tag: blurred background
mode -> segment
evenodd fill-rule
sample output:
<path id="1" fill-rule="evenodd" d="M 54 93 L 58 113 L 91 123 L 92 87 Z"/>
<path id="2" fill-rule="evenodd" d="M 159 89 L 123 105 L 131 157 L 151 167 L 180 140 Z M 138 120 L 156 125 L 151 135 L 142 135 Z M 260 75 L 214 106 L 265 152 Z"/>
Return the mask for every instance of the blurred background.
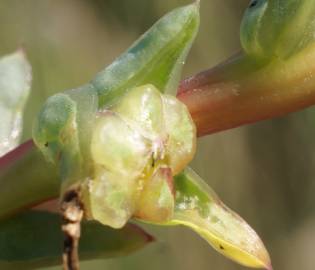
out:
<path id="1" fill-rule="evenodd" d="M 282 118 L 224 132 L 199 139 L 198 153 L 192 165 L 196 170 L 216 191 L 225 203 L 237 212 L 254 227 L 264 241 L 271 255 L 275 269 L 296 270 L 296 269 L 313 270 L 315 263 L 314 249 L 315 243 L 315 113 L 313 108 Z M 0 55 L 10 53 L 20 47 L 24 48 L 33 67 L 33 81 L 32 94 L 26 109 L 24 140 L 30 137 L 31 123 L 42 102 L 51 94 L 81 85 L 93 78 L 94 74 L 109 64 L 160 17 L 175 7 L 192 2 L 183 0 L 13 0 L 0 0 Z M 162 228 L 145 225 L 146 229 L 157 237 L 158 241 L 140 252 L 124 258 L 94 261 L 82 264 L 82 269 L 136 270 L 140 269 L 195 270 L 240 270 L 245 268 L 237 265 L 218 254 L 203 240 L 190 230 L 181 227 L 171 228 Z M 201 29 L 186 65 L 184 77 L 215 65 L 240 49 L 239 38 L 239 26 L 242 14 L 249 0 L 203 0 L 201 8 Z"/>

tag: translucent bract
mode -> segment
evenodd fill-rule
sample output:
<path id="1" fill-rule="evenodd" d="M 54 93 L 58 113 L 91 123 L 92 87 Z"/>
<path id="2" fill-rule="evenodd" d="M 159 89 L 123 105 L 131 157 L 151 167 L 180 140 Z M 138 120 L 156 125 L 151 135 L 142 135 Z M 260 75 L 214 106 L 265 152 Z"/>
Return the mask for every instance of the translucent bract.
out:
<path id="1" fill-rule="evenodd" d="M 145 220 L 155 222 L 165 222 L 173 217 L 174 205 L 173 175 L 177 174 L 190 162 L 194 155 L 196 142 L 196 130 L 187 108 L 175 98 L 171 96 L 161 94 L 153 85 L 145 85 L 131 90 L 122 98 L 120 102 L 108 110 L 99 112 L 92 132 L 91 149 L 91 154 L 93 162 L 93 176 L 83 184 L 83 199 L 89 217 L 97 220 L 104 224 L 117 228 L 121 227 L 132 217 L 138 217 Z"/>

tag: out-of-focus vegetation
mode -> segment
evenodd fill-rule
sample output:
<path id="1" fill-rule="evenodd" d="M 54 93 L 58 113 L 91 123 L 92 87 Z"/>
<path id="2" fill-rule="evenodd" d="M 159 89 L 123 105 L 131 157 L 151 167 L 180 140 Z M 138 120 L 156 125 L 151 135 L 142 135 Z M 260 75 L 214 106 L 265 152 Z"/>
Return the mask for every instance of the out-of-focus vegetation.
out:
<path id="1" fill-rule="evenodd" d="M 253 226 L 263 239 L 271 255 L 275 269 L 297 269 L 310 270 L 314 268 L 315 260 L 313 254 L 315 238 L 315 166 L 315 112 L 313 108 L 282 118 L 205 137 L 199 140 L 198 153 L 192 165 L 199 173 L 217 192 L 228 205 L 239 213 Z M 24 47 L 32 65 L 34 79 L 31 97 L 26 108 L 24 140 L 30 137 L 31 123 L 42 102 L 51 94 L 81 85 L 90 80 L 95 73 L 110 63 L 162 15 L 173 8 L 191 2 L 184 0 L 89 0 L 1 0 L 0 5 L 0 55 L 10 53 L 20 46 Z M 152 226 L 145 227 L 159 239 L 157 243 L 131 256 L 114 260 L 100 261 L 82 264 L 82 269 L 109 269 L 113 270 L 132 269 L 192 269 L 199 270 L 208 269 L 227 270 L 244 268 L 229 261 L 212 250 L 204 240 L 188 230 L 176 228 L 160 228 Z M 189 75 L 214 65 L 239 50 L 239 26 L 243 11 L 248 3 L 248 0 L 203 0 L 201 8 L 201 30 L 185 67 L 185 75 Z"/>

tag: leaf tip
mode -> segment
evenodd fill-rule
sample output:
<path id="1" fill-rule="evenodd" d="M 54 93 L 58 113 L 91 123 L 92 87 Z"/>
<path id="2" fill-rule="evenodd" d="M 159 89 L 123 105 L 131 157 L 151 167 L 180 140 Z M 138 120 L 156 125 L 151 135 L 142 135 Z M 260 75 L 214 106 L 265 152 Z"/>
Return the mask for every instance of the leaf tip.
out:
<path id="1" fill-rule="evenodd" d="M 269 262 L 266 267 L 266 270 L 273 270 L 273 268 L 271 262 Z"/>
<path id="2" fill-rule="evenodd" d="M 30 63 L 27 57 L 27 55 L 25 47 L 21 45 L 16 50 L 16 51 L 8 55 L 5 56 L 3 56 L 8 58 L 11 57 L 11 59 L 15 59 L 21 66 L 23 69 L 25 80 L 28 90 L 29 90 L 31 84 L 32 78 L 32 68 Z"/>
<path id="3" fill-rule="evenodd" d="M 201 0 L 195 0 L 195 5 L 198 7 L 196 8 L 200 8 L 200 4 Z"/>
<path id="4" fill-rule="evenodd" d="M 14 52 L 7 56 L 9 56 L 16 57 L 21 59 L 21 61 L 26 62 L 30 67 L 30 65 L 27 59 L 27 55 L 25 47 L 22 45 L 20 45 Z"/>
<path id="5" fill-rule="evenodd" d="M 149 244 L 155 242 L 156 242 L 156 238 L 152 235 L 145 231 L 144 230 L 144 235 L 146 239 L 147 244 Z M 267 270 L 269 270 L 268 268 Z M 272 270 L 271 268 L 270 270 Z"/>
<path id="6" fill-rule="evenodd" d="M 130 224 L 130 225 L 134 231 L 135 231 L 141 235 L 142 235 L 145 240 L 145 241 L 147 244 L 151 243 L 156 242 L 156 238 L 140 227 L 134 224 Z"/>
<path id="7" fill-rule="evenodd" d="M 16 50 L 15 54 L 16 53 L 19 54 L 25 58 L 26 58 L 26 50 L 24 46 L 25 45 L 20 45 Z"/>
<path id="8" fill-rule="evenodd" d="M 156 242 L 156 239 L 153 235 L 146 233 L 147 238 L 147 242 L 150 243 Z M 270 270 L 272 270 L 271 268 Z"/>

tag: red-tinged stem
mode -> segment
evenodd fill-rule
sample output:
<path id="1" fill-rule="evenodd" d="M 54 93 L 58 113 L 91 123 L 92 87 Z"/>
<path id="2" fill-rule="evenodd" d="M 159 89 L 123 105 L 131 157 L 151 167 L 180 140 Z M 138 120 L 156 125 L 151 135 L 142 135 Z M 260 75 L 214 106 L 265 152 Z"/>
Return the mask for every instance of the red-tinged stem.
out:
<path id="1" fill-rule="evenodd" d="M 270 119 L 303 109 L 304 108 L 315 104 L 315 54 L 310 49 L 310 53 L 304 53 L 283 61 L 276 59 L 267 64 L 263 64 L 259 65 L 251 61 L 246 56 L 240 55 L 234 57 L 222 65 L 198 74 L 182 82 L 179 88 L 178 97 L 182 102 L 186 104 L 197 126 L 198 135 L 201 136 L 225 130 L 266 119 Z"/>
<path id="2" fill-rule="evenodd" d="M 31 140 L 21 145 L 0 159 L 0 186 L 1 190 L 0 203 L 0 219 L 3 219 L 32 206 L 58 196 L 59 192 L 59 184 L 57 173 L 57 169 L 45 161 L 40 152 L 35 147 Z"/>

